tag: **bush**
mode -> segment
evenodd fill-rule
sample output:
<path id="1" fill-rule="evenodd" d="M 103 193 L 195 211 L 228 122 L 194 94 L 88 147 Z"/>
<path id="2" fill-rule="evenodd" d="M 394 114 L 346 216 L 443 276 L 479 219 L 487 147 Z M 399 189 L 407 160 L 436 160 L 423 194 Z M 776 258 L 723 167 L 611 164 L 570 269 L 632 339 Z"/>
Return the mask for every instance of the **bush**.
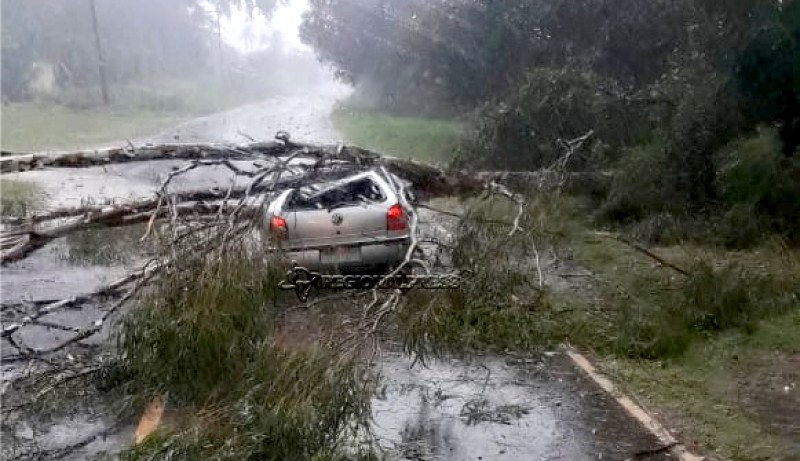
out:
<path id="1" fill-rule="evenodd" d="M 669 170 L 669 154 L 665 145 L 659 141 L 644 146 L 626 150 L 618 163 L 609 195 L 599 209 L 595 219 L 620 223 L 633 222 L 655 214 L 680 212 L 686 201 L 675 188 L 666 172 Z"/>
<path id="2" fill-rule="evenodd" d="M 616 343 L 616 352 L 629 356 L 653 359 L 680 356 L 695 338 L 709 336 L 721 331 L 735 328 L 750 333 L 755 329 L 758 321 L 796 307 L 800 296 L 800 286 L 796 279 L 778 280 L 771 276 L 746 269 L 736 264 L 730 264 L 714 267 L 704 262 L 700 262 L 690 269 L 689 274 L 674 294 L 665 296 L 654 303 L 629 302 L 624 305 L 616 320 L 619 334 Z"/>
<path id="3" fill-rule="evenodd" d="M 582 135 L 591 129 L 595 129 L 596 149 L 591 160 L 574 158 L 570 166 L 578 168 L 587 163 L 593 163 L 596 168 L 597 159 L 603 159 L 606 146 L 618 147 L 639 136 L 638 128 L 648 121 L 634 110 L 621 108 L 624 103 L 619 97 L 611 96 L 617 91 L 592 73 L 571 69 L 554 69 L 540 68 L 529 73 L 524 83 L 503 102 L 492 104 L 481 111 L 473 136 L 465 142 L 460 150 L 458 165 L 480 168 L 519 170 L 533 170 L 550 164 L 563 154 L 563 148 L 557 143 L 558 139 L 570 139 Z"/>
<path id="4" fill-rule="evenodd" d="M 759 226 L 759 230 L 767 230 L 793 241 L 800 239 L 800 159 L 784 157 L 781 153 L 781 143 L 774 129 L 761 129 L 755 137 L 735 141 L 720 153 L 720 167 L 716 184 L 721 197 L 729 208 L 725 219 L 732 224 L 731 228 L 743 227 L 755 233 L 754 226 Z M 729 246 L 748 246 L 756 242 L 756 238 L 739 238 L 734 234 L 733 238 L 728 242 Z"/>
<path id="5" fill-rule="evenodd" d="M 706 235 L 708 223 L 701 217 L 689 217 L 669 212 L 661 212 L 644 217 L 640 220 L 623 227 L 624 232 L 636 241 L 654 245 L 673 245 L 697 238 L 701 235 Z"/>
<path id="6" fill-rule="evenodd" d="M 717 186 L 720 195 L 727 203 L 743 203 L 754 204 L 758 203 L 771 194 L 778 173 L 777 168 L 777 159 L 780 149 L 780 145 L 774 130 L 766 129 L 760 129 L 755 137 L 734 141 L 718 154 L 718 161 L 720 165 L 717 180 Z"/>
<path id="7" fill-rule="evenodd" d="M 796 242 L 800 236 L 800 159 L 781 156 L 779 139 L 774 129 L 761 129 L 756 136 L 737 140 L 724 147 L 723 143 L 737 128 L 737 117 L 723 114 L 731 108 L 723 90 L 716 92 L 698 90 L 697 101 L 687 101 L 678 108 L 671 130 L 666 137 L 643 146 L 625 150 L 617 164 L 611 189 L 594 218 L 602 223 L 620 224 L 636 237 L 651 243 L 670 244 L 688 239 L 733 248 L 743 248 L 755 246 L 767 235 L 775 234 Z"/>
<path id="8" fill-rule="evenodd" d="M 719 331 L 731 328 L 741 328 L 749 332 L 754 328 L 756 321 L 771 313 L 780 313 L 782 307 L 786 307 L 780 302 L 782 295 L 774 291 L 773 280 L 768 276 L 748 271 L 734 265 L 728 265 L 716 268 L 706 263 L 699 263 L 692 271 L 685 282 L 679 295 L 679 301 L 671 310 L 673 314 L 680 317 L 691 330 L 703 333 Z"/>
<path id="9" fill-rule="evenodd" d="M 763 218 L 754 205 L 746 203 L 742 204 L 735 204 L 722 214 L 716 223 L 710 224 L 714 232 L 706 240 L 711 244 L 715 244 L 730 248 L 747 248 L 755 246 L 764 239 L 767 229 L 763 222 Z"/>
<path id="10" fill-rule="evenodd" d="M 659 304 L 642 303 L 641 300 L 632 300 L 621 306 L 613 321 L 615 334 L 612 349 L 616 354 L 634 358 L 659 359 L 679 356 L 684 353 L 693 340 L 692 332 L 688 329 L 683 317 L 670 315 L 669 311 Z"/>
<path id="11" fill-rule="evenodd" d="M 752 247 L 764 241 L 769 234 L 769 229 L 753 205 L 739 204 L 726 209 L 718 206 L 708 211 L 688 212 L 663 212 L 645 216 L 638 220 L 621 227 L 622 231 L 637 241 L 652 245 L 668 246 L 691 242 L 695 242 L 711 246 L 739 249 Z"/>

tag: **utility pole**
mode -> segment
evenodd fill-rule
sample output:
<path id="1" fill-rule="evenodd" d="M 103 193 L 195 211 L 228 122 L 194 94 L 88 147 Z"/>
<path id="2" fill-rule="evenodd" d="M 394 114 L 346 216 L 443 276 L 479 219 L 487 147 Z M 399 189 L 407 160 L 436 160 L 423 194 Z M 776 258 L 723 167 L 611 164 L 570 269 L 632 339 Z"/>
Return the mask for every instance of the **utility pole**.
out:
<path id="1" fill-rule="evenodd" d="M 218 67 L 218 71 L 219 77 L 223 75 L 224 64 L 223 51 L 220 16 L 219 5 L 215 5 L 216 29 L 217 35 Z"/>
<path id="2" fill-rule="evenodd" d="M 105 105 L 109 105 L 110 101 L 107 78 L 106 75 L 106 62 L 104 56 L 100 37 L 98 27 L 97 15 L 95 5 L 95 0 L 89 0 L 90 6 L 95 43 L 99 66 L 99 71 L 103 101 Z"/>

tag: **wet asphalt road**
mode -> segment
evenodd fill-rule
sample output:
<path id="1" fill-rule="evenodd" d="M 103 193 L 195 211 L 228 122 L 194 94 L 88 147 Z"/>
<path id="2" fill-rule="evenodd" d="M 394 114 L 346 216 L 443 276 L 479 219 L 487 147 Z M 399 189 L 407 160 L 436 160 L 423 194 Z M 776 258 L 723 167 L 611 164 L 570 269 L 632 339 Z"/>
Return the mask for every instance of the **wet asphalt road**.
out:
<path id="1" fill-rule="evenodd" d="M 449 359 L 411 368 L 407 359 L 401 355 L 390 355 L 383 365 L 384 387 L 373 402 L 374 429 L 382 447 L 395 459 L 422 460 L 633 460 L 637 454 L 658 446 L 657 441 L 629 418 L 612 398 L 598 389 L 560 352 L 536 357 L 472 357 L 467 360 Z M 662 456 L 645 459 L 669 459 Z"/>
<path id="2" fill-rule="evenodd" d="M 561 352 L 555 352 L 534 357 L 489 356 L 434 361 L 423 367 L 399 353 L 388 353 L 383 359 L 379 392 L 373 402 L 374 431 L 390 459 L 425 460 L 555 460 L 630 459 L 637 453 L 657 447 L 657 441 L 623 412 L 616 402 L 589 382 Z M 25 260 L 3 267 L 0 288 L 3 302 L 61 298 L 85 292 L 123 276 L 142 261 L 141 249 L 137 247 L 138 229 L 101 230 L 55 240 Z M 277 130 L 288 130 L 295 139 L 327 143 L 341 140 L 327 117 L 336 99 L 344 94 L 340 89 L 314 95 L 281 97 L 192 121 L 136 143 L 246 141 L 241 133 L 257 139 L 270 139 Z M 48 197 L 48 206 L 71 206 L 86 202 L 148 197 L 176 162 L 156 161 L 74 170 L 46 170 L 7 175 L 41 183 Z M 74 442 L 108 425 L 102 416 L 76 414 L 69 418 L 31 426 L 22 436 L 34 439 L 44 448 L 54 448 Z M 66 459 L 83 459 L 108 449 L 113 451 L 126 444 L 131 434 L 124 432 L 114 437 L 97 440 Z M 45 347 L 55 341 L 58 333 L 38 327 L 20 333 L 20 337 L 34 347 Z M 178 188 L 213 182 L 226 187 L 231 177 L 224 170 L 188 177 Z M 88 322 L 98 313 L 90 310 L 61 312 L 57 320 L 78 324 Z M 423 216 L 431 232 L 442 234 L 449 225 L 445 217 Z M 4 366 L 4 375 L 11 376 L 16 370 Z M 640 459 L 670 459 L 662 456 Z"/>

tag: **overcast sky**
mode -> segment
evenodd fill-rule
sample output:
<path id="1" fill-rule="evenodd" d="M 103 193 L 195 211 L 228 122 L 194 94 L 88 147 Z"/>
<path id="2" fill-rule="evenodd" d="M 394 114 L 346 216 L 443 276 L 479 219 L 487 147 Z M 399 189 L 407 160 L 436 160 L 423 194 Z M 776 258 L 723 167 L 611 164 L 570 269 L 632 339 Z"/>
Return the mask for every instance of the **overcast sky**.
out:
<path id="1" fill-rule="evenodd" d="M 308 7 L 307 0 L 292 0 L 287 4 L 278 6 L 271 20 L 267 21 L 261 14 L 254 14 L 252 18 L 242 11 L 234 11 L 230 18 L 222 18 L 221 25 L 223 40 L 243 52 L 253 51 L 264 47 L 274 32 L 280 34 L 282 41 L 287 50 L 298 52 L 312 52 L 309 47 L 301 43 L 299 36 L 299 30 L 302 14 Z"/>

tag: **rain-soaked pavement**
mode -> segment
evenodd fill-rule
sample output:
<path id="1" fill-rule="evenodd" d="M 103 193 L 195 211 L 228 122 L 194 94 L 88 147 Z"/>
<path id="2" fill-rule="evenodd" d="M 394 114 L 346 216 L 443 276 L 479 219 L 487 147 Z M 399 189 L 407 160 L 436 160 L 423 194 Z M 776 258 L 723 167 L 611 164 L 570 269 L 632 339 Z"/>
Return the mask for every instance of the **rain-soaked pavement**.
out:
<path id="1" fill-rule="evenodd" d="M 633 459 L 636 453 L 658 447 L 658 442 L 626 415 L 613 399 L 593 385 L 562 353 L 556 351 L 532 357 L 494 356 L 443 359 L 420 365 L 401 353 L 388 353 L 382 358 L 380 386 L 373 402 L 374 432 L 390 459 L 423 460 L 548 460 Z M 93 230 L 55 240 L 26 259 L 3 267 L 0 285 L 3 303 L 62 298 L 91 291 L 125 275 L 144 260 L 138 242 L 140 228 Z M 318 142 L 335 142 L 340 139 L 327 117 L 335 101 L 344 93 L 340 90 L 313 95 L 281 97 L 189 122 L 153 137 L 134 142 L 138 143 L 217 141 L 244 142 L 242 133 L 257 139 L 269 139 L 278 130 L 287 130 L 297 139 Z M 45 170 L 7 175 L 41 183 L 48 197 L 48 206 L 72 206 L 87 202 L 149 197 L 176 161 L 154 161 L 72 170 Z M 42 449 L 53 449 L 76 442 L 108 428 L 109 420 L 79 412 L 69 418 L 30 428 L 16 435 L 36 441 Z M 129 427 L 114 435 L 99 438 L 63 459 L 84 459 L 107 450 L 113 452 L 129 443 L 131 435 Z M 212 181 L 223 187 L 229 185 L 230 177 L 221 170 L 189 176 L 176 186 L 186 188 Z M 40 328 L 26 331 L 24 338 L 30 346 L 45 347 L 56 342 L 59 332 Z M 100 312 L 91 308 L 81 311 L 67 311 L 57 314 L 59 321 L 80 325 L 92 320 Z M 446 220 L 423 214 L 429 233 L 443 234 L 448 226 Z M 3 366 L 4 381 L 18 372 L 18 368 Z"/>

